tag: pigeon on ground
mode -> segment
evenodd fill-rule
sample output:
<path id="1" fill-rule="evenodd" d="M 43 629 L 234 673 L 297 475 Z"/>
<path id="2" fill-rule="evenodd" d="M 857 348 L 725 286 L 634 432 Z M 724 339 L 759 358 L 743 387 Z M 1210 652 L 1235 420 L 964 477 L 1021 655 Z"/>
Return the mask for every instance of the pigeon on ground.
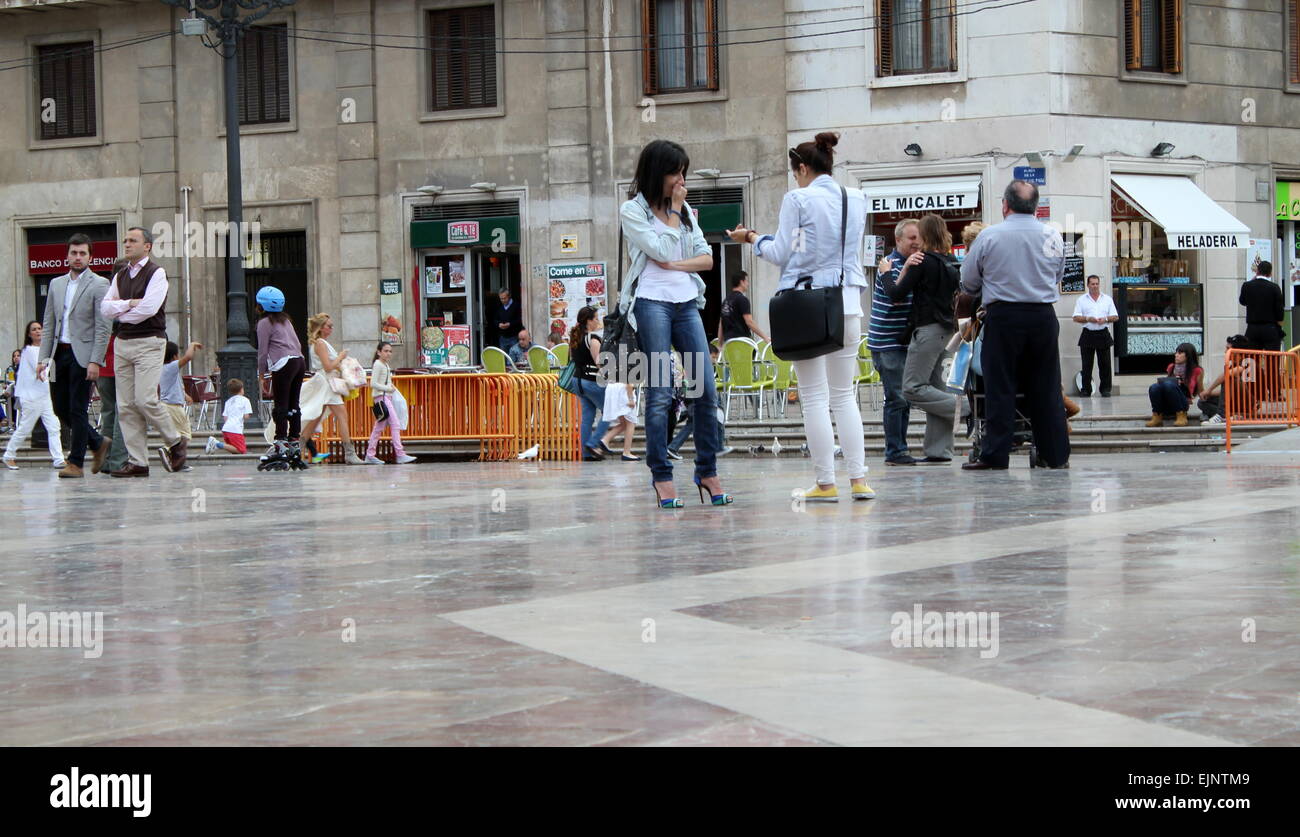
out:
<path id="1" fill-rule="evenodd" d="M 520 460 L 536 459 L 539 454 L 540 450 L 540 444 L 536 444 L 516 457 Z"/>

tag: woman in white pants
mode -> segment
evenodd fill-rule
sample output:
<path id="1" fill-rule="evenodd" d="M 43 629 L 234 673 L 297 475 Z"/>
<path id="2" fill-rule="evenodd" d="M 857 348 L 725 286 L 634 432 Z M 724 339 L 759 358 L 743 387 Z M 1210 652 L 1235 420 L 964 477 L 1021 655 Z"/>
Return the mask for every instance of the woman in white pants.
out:
<path id="1" fill-rule="evenodd" d="M 20 404 L 21 418 L 3 453 L 3 463 L 9 470 L 18 470 L 16 456 L 19 448 L 27 442 L 38 420 L 43 422 L 48 438 L 48 448 L 55 468 L 63 468 L 65 464 L 60 438 L 61 426 L 54 412 L 47 379 L 38 377 L 36 370 L 38 362 L 43 327 L 39 321 L 30 321 L 26 327 L 25 345 L 22 352 L 15 384 L 15 394 Z"/>
<path id="2" fill-rule="evenodd" d="M 791 289 L 801 277 L 812 277 L 813 287 L 836 286 L 843 278 L 844 347 L 824 356 L 794 362 L 809 449 L 816 471 L 817 486 L 798 493 L 807 501 L 837 502 L 831 412 L 835 418 L 855 501 L 870 499 L 876 495 L 866 482 L 864 431 L 853 382 L 857 369 L 857 351 L 863 323 L 861 295 L 867 284 L 859 259 L 866 216 L 866 202 L 861 190 L 840 187 L 831 176 L 837 134 L 824 132 L 788 151 L 789 160 L 798 188 L 786 194 L 779 215 L 779 231 L 764 236 L 742 226 L 727 233 L 738 243 L 752 243 L 757 256 L 782 268 L 778 290 Z"/>

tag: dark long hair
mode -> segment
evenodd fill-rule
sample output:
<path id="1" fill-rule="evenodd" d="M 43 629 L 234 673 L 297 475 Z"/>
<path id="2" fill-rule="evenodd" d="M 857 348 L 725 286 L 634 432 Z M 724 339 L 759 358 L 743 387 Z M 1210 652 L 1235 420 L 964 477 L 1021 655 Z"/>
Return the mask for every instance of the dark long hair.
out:
<path id="1" fill-rule="evenodd" d="M 1188 343 L 1181 343 L 1176 347 L 1175 356 L 1177 352 L 1183 352 L 1187 360 L 1187 368 L 1189 377 L 1192 369 L 1199 367 L 1199 361 L 1198 352 L 1192 344 Z"/>
<path id="2" fill-rule="evenodd" d="M 30 330 L 32 325 L 42 325 L 41 321 L 33 320 L 28 322 L 24 329 L 24 346 L 28 346 L 33 345 Z"/>
<path id="3" fill-rule="evenodd" d="M 380 341 L 377 346 L 372 359 L 372 363 L 380 359 L 380 354 L 385 346 L 391 346 L 392 344 L 387 341 Z"/>
<path id="4" fill-rule="evenodd" d="M 675 142 L 661 139 L 652 141 L 643 148 L 638 160 L 629 198 L 635 197 L 639 192 L 653 209 L 668 210 L 671 206 L 671 196 L 663 194 L 664 179 L 670 175 L 687 171 L 690 165 L 689 155 L 681 145 Z M 681 221 L 684 229 L 692 229 L 690 213 L 683 213 Z"/>
<path id="5" fill-rule="evenodd" d="M 593 306 L 585 306 L 579 310 L 576 316 L 576 324 L 570 331 L 568 340 L 571 353 L 575 353 L 582 340 L 586 333 L 586 323 L 597 317 L 598 313 L 597 309 Z"/>

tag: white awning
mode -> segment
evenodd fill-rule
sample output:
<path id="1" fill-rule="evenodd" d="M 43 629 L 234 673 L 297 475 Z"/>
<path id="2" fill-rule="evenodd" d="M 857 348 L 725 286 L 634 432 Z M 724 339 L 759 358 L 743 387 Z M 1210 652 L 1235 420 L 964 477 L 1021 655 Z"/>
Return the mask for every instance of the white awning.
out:
<path id="1" fill-rule="evenodd" d="M 870 181 L 863 184 L 862 188 L 867 200 L 869 213 L 903 212 L 920 213 L 948 210 L 969 210 L 979 207 L 980 176 L 951 178 L 918 178 Z"/>
<path id="2" fill-rule="evenodd" d="M 1112 183 L 1125 199 L 1164 228 L 1170 250 L 1222 249 L 1246 249 L 1251 235 L 1249 228 L 1217 204 L 1188 178 L 1181 176 L 1137 175 L 1124 174 L 1112 176 Z"/>

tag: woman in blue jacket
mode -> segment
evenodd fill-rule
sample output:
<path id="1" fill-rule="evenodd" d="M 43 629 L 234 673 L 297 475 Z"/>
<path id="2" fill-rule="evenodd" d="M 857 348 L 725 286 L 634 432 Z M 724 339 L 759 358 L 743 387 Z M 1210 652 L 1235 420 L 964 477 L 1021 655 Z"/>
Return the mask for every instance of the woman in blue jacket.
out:
<path id="1" fill-rule="evenodd" d="M 700 310 L 704 307 L 704 283 L 698 273 L 713 268 L 712 251 L 686 203 L 685 176 L 690 159 L 681 145 L 663 139 L 650 142 L 640 153 L 630 199 L 620 207 L 620 221 L 631 264 L 619 301 L 619 310 L 637 332 L 640 351 L 648 366 L 649 379 L 645 404 L 646 458 L 658 507 L 668 509 L 683 507 L 677 496 L 667 452 L 668 411 L 672 400 L 673 381 L 670 360 L 673 347 L 680 351 L 688 378 L 695 384 L 695 432 L 696 455 L 694 479 L 702 499 L 716 506 L 732 503 L 732 496 L 723 492 L 715 470 L 719 443 L 714 376 Z"/>

